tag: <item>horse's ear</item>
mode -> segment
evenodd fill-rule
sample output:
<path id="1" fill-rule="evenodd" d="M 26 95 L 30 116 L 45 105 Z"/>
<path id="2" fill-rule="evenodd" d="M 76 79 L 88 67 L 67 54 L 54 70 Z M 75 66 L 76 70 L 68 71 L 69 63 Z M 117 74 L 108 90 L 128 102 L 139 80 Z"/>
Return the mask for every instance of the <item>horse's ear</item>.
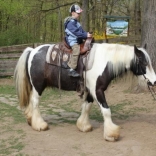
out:
<path id="1" fill-rule="evenodd" d="M 134 51 L 137 51 L 138 50 L 135 44 L 134 46 Z"/>
<path id="2" fill-rule="evenodd" d="M 147 49 L 147 45 L 146 42 L 143 48 L 146 49 Z"/>
<path id="3" fill-rule="evenodd" d="M 134 45 L 134 50 L 135 54 L 139 57 L 140 53 L 140 49 L 139 51 L 138 48 L 135 46 L 137 45 Z"/>

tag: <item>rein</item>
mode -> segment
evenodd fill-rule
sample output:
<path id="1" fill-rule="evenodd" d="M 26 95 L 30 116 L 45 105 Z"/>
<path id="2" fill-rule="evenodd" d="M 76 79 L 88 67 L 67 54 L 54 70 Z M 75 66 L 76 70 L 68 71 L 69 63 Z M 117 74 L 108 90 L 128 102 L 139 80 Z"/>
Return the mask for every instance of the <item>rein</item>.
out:
<path id="1" fill-rule="evenodd" d="M 153 95 L 154 100 L 156 100 L 155 95 L 156 97 L 156 93 L 154 89 L 152 88 L 154 87 L 150 88 L 148 84 L 148 88 L 151 93 L 152 97 Z"/>
<path id="2" fill-rule="evenodd" d="M 156 93 L 154 89 L 152 88 L 154 87 L 150 87 L 151 82 L 148 80 L 144 74 L 143 73 L 143 78 L 144 76 L 145 80 L 147 79 L 147 85 L 150 92 L 154 99 L 155 101 L 156 99 Z"/>
<path id="3" fill-rule="evenodd" d="M 151 94 L 154 99 L 155 101 L 156 99 L 156 93 L 154 89 L 153 90 L 153 85 L 151 88 L 150 85 L 151 83 L 146 77 L 142 70 L 142 68 L 139 63 L 139 61 L 137 61 L 137 73 L 138 71 L 139 66 L 141 70 L 141 72 L 145 80 L 147 80 L 147 84 L 148 90 L 149 90 Z"/>

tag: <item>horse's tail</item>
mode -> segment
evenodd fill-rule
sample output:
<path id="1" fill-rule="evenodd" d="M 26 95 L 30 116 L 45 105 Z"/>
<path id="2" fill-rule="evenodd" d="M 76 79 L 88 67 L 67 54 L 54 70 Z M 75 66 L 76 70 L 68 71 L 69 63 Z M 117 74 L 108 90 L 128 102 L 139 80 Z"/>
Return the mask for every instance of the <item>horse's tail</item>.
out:
<path id="1" fill-rule="evenodd" d="M 14 78 L 15 82 L 16 90 L 18 96 L 20 107 L 23 108 L 27 107 L 29 103 L 30 97 L 31 92 L 32 88 L 29 78 L 28 72 L 27 69 L 27 63 L 30 52 L 34 49 L 29 47 L 25 49 L 19 59 L 16 66 L 14 73 Z"/>

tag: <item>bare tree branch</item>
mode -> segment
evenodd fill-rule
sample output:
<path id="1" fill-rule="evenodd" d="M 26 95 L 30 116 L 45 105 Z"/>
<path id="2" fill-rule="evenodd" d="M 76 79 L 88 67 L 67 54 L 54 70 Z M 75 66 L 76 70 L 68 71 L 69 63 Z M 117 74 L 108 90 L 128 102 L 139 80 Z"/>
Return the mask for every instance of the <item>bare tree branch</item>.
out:
<path id="1" fill-rule="evenodd" d="M 43 12 L 47 12 L 55 10 L 59 8 L 64 7 L 70 5 L 72 5 L 74 3 L 80 3 L 76 1 L 71 3 L 65 3 L 67 4 L 57 6 L 57 7 L 45 10 L 42 10 L 42 7 L 40 11 Z"/>

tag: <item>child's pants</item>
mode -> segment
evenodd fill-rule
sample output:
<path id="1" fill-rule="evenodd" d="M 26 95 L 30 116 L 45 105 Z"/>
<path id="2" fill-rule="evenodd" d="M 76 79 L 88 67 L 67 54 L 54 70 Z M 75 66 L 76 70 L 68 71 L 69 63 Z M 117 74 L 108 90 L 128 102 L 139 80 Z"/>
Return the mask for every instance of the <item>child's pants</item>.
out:
<path id="1" fill-rule="evenodd" d="M 71 57 L 68 63 L 68 66 L 73 69 L 76 69 L 79 55 L 80 53 L 80 45 L 78 44 L 76 44 L 72 46 L 72 50 L 73 50 Z"/>

